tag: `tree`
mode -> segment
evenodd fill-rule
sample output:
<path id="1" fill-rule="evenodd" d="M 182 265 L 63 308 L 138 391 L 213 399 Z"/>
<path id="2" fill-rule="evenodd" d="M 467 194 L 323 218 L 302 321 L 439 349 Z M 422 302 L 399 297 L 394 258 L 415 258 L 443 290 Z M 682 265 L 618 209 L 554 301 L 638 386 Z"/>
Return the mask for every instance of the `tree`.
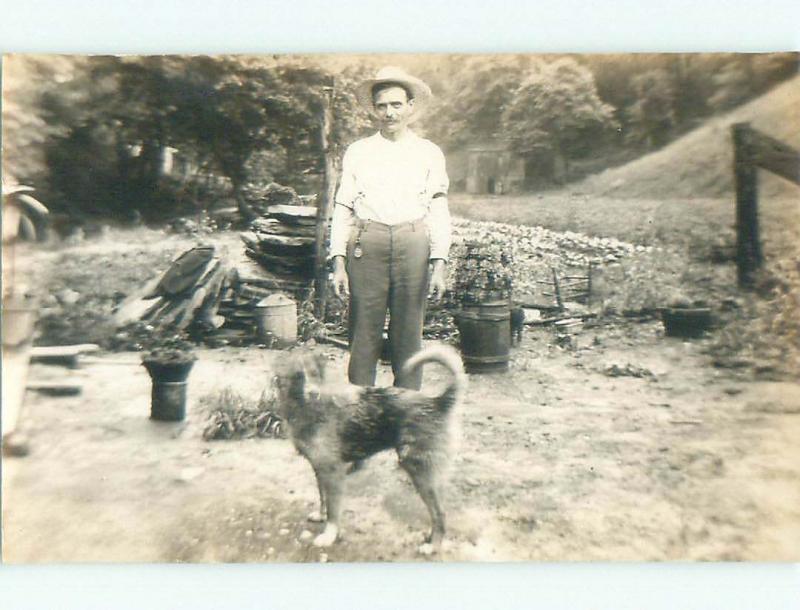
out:
<path id="1" fill-rule="evenodd" d="M 635 100 L 626 110 L 629 121 L 628 138 L 635 143 L 644 143 L 649 149 L 661 146 L 667 142 L 675 123 L 674 101 L 675 95 L 669 72 L 663 69 L 653 69 L 637 75 L 631 79 L 631 87 L 633 91 Z"/>
<path id="2" fill-rule="evenodd" d="M 196 189 L 186 202 L 186 185 L 164 174 L 166 149 L 177 149 L 183 159 L 203 173 L 227 177 L 231 194 L 246 217 L 252 215 L 241 191 L 256 171 L 286 184 L 307 185 L 308 177 L 321 174 L 324 166 L 321 142 L 323 106 L 330 101 L 335 109 L 331 141 L 334 146 L 350 142 L 369 120 L 354 101 L 353 90 L 361 75 L 356 65 L 342 71 L 323 68 L 302 57 L 278 61 L 270 57 L 159 56 L 155 57 L 94 57 L 58 86 L 41 89 L 38 101 L 44 123 L 52 128 L 45 145 L 55 208 L 92 213 L 124 214 L 136 210 L 154 219 L 185 211 L 196 202 Z M 268 172 L 257 166 L 268 160 Z"/>
<path id="3" fill-rule="evenodd" d="M 550 62 L 538 63 L 520 85 L 502 116 L 502 126 L 517 151 L 530 157 L 543 152 L 553 159 L 552 177 L 558 181 L 563 178 L 568 168 L 568 163 L 579 151 L 582 139 L 613 125 L 613 108 L 599 99 L 591 71 L 570 58 L 563 58 Z"/>
<path id="4" fill-rule="evenodd" d="M 711 107 L 719 111 L 727 110 L 761 93 L 777 82 L 798 73 L 798 53 L 772 53 L 768 54 L 731 54 L 723 56 L 725 60 L 718 70 L 709 78 L 714 87 L 713 93 L 708 100 Z"/>
<path id="5" fill-rule="evenodd" d="M 538 61 L 534 55 L 490 55 L 486 56 L 451 56 L 443 58 L 444 68 L 420 73 L 437 92 L 430 110 L 421 121 L 427 132 L 435 141 L 447 149 L 456 149 L 466 145 L 498 138 L 505 139 L 502 117 L 504 112 L 513 99 L 520 82 Z"/>

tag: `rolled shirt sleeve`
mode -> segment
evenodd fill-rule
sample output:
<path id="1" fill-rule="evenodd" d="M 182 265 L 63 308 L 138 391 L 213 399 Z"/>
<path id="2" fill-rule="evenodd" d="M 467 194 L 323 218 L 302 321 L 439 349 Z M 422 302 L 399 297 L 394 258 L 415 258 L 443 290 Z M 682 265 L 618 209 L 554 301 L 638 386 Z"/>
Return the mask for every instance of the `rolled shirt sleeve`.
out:
<path id="1" fill-rule="evenodd" d="M 451 243 L 451 221 L 447 197 L 449 186 L 449 180 L 446 170 L 446 163 L 444 155 L 438 146 L 432 145 L 431 164 L 428 176 L 427 191 L 431 197 L 430 205 L 427 220 L 430 234 L 431 250 L 430 258 L 448 260 Z"/>
<path id="2" fill-rule="evenodd" d="M 435 197 L 431 202 L 427 220 L 430 236 L 430 259 L 439 259 L 448 260 L 451 243 L 451 221 L 447 199 L 445 196 Z"/>
<path id="3" fill-rule="evenodd" d="M 438 146 L 431 144 L 431 151 L 430 168 L 428 173 L 427 190 L 431 197 L 435 197 L 438 195 L 447 195 L 449 187 L 449 179 L 446 170 L 446 163 L 444 155 Z"/>
<path id="4" fill-rule="evenodd" d="M 354 219 L 353 209 L 344 204 L 341 204 L 337 201 L 334 206 L 331 229 L 329 255 L 329 259 L 338 256 L 346 256 L 347 245 Z"/>
<path id="5" fill-rule="evenodd" d="M 346 256 L 346 248 L 354 217 L 354 203 L 357 193 L 352 148 L 348 147 L 342 159 L 342 169 L 340 183 L 335 195 L 330 237 L 329 258 L 337 256 Z"/>
<path id="6" fill-rule="evenodd" d="M 354 203 L 357 193 L 357 186 L 355 172 L 355 162 L 354 158 L 353 147 L 351 146 L 346 149 L 342 159 L 342 169 L 340 183 L 334 198 L 335 204 L 342 205 L 352 209 L 354 208 Z"/>

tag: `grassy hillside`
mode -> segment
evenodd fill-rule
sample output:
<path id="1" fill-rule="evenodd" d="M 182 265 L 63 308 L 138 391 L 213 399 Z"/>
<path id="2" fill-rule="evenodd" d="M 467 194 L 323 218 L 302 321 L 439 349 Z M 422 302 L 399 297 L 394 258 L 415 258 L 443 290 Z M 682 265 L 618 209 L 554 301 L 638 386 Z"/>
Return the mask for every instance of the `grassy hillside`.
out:
<path id="1" fill-rule="evenodd" d="M 750 122 L 752 126 L 795 147 L 800 149 L 800 75 L 775 88 L 759 98 L 730 112 L 710 120 L 698 128 L 661 149 L 620 167 L 607 170 L 571 187 L 570 191 L 617 198 L 712 198 L 730 195 L 733 191 L 732 167 L 733 157 L 730 130 L 731 125 L 738 122 Z M 797 187 L 766 172 L 762 172 L 761 193 L 768 196 L 791 195 L 798 196 Z"/>

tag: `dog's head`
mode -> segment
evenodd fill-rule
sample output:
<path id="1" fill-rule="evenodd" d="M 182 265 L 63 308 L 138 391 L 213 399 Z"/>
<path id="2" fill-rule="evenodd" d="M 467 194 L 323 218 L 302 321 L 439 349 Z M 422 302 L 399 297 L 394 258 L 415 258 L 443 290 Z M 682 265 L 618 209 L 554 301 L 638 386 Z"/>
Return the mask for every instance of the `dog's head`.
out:
<path id="1" fill-rule="evenodd" d="M 296 405 L 304 403 L 310 393 L 319 395 L 320 389 L 325 379 L 325 359 L 322 355 L 309 352 L 294 352 L 276 362 L 273 382 L 279 401 L 282 406 Z"/>

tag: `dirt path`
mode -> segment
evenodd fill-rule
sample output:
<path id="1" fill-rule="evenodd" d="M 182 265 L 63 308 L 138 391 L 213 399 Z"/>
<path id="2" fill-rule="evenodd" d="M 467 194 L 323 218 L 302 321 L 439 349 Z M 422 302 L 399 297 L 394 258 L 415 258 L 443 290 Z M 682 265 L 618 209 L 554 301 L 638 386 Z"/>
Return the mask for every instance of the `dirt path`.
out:
<path id="1" fill-rule="evenodd" d="M 699 343 L 664 339 L 659 325 L 652 322 L 587 328 L 581 337 L 584 349 L 565 350 L 555 346 L 550 329 L 529 331 L 506 376 L 472 376 L 469 396 L 460 413 L 462 438 L 447 489 L 448 539 L 440 560 L 738 560 L 796 560 L 800 559 L 800 384 L 745 381 L 725 376 L 709 366 Z M 304 519 L 317 499 L 311 470 L 285 440 L 203 441 L 198 398 L 228 385 L 243 393 L 255 396 L 268 378 L 271 361 L 283 353 L 254 349 L 204 350 L 190 379 L 189 416 L 184 424 L 166 424 L 149 421 L 149 379 L 134 354 L 113 354 L 74 373 L 86 377 L 84 395 L 54 399 L 28 394 L 24 424 L 32 439 L 32 455 L 3 461 L 4 560 L 11 562 L 107 561 L 413 561 L 427 520 L 425 509 L 391 455 L 379 455 L 349 479 L 343 519 L 344 540 L 324 553 L 300 538 L 303 530 L 318 531 Z M 640 367 L 643 377 L 609 376 L 604 372 L 614 364 L 623 372 L 628 364 Z M 432 392 L 444 379 L 432 368 L 425 379 Z M 344 369 L 343 354 L 331 347 L 332 366 Z M 64 373 L 37 366 L 35 376 Z"/>

